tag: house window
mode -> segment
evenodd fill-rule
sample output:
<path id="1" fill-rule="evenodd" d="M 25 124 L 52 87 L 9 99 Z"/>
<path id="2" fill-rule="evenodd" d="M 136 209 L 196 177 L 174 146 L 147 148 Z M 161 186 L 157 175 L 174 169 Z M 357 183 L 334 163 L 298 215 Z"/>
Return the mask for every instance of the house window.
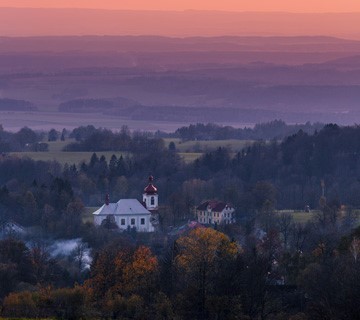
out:
<path id="1" fill-rule="evenodd" d="M 153 197 L 151 197 L 151 205 L 154 205 L 155 203 L 155 198 Z"/>
<path id="2" fill-rule="evenodd" d="M 141 225 L 144 225 L 145 223 L 145 218 L 141 218 Z"/>
<path id="3" fill-rule="evenodd" d="M 135 218 L 131 218 L 131 225 L 135 225 Z"/>
<path id="4" fill-rule="evenodd" d="M 125 225 L 125 219 L 121 219 L 121 225 Z"/>

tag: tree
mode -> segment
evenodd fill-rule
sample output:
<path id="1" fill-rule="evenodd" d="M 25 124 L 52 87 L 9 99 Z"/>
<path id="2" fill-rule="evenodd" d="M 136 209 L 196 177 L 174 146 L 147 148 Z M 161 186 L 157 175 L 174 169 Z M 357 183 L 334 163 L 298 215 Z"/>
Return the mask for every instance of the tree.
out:
<path id="1" fill-rule="evenodd" d="M 134 253 L 130 262 L 124 267 L 122 283 L 128 293 L 137 294 L 144 297 L 149 298 L 151 294 L 155 292 L 157 282 L 158 270 L 159 267 L 157 258 L 154 256 L 149 248 L 145 246 L 140 246 Z"/>
<path id="2" fill-rule="evenodd" d="M 87 244 L 82 242 L 80 242 L 74 249 L 72 252 L 72 254 L 74 258 L 77 263 L 79 273 L 81 273 L 83 270 L 87 259 L 88 251 L 89 249 Z"/>
<path id="3" fill-rule="evenodd" d="M 19 317 L 34 318 L 38 316 L 39 312 L 34 298 L 34 294 L 27 291 L 17 293 L 11 293 L 4 299 L 3 306 L 3 310 L 2 315 L 13 317 Z"/>
<path id="4" fill-rule="evenodd" d="M 93 299 L 97 303 L 101 303 L 106 297 L 118 295 L 127 296 L 135 294 L 144 298 L 148 301 L 149 297 L 156 292 L 158 269 L 158 261 L 149 248 L 144 246 L 141 246 L 134 251 L 129 248 L 125 249 L 120 249 L 112 247 L 107 248 L 99 252 L 96 256 L 91 266 L 91 278 L 85 282 L 85 286 L 91 290 Z"/>
<path id="5" fill-rule="evenodd" d="M 214 280 L 221 271 L 221 265 L 223 265 L 228 261 L 235 260 L 241 249 L 237 244 L 233 242 L 224 234 L 209 228 L 197 228 L 184 237 L 179 238 L 176 242 L 177 247 L 179 251 L 175 258 L 176 264 L 180 272 L 179 276 L 182 278 L 184 285 L 187 289 L 192 306 L 202 319 L 206 317 L 206 309 L 207 299 L 217 291 L 213 286 Z"/>
<path id="6" fill-rule="evenodd" d="M 1 282 L 0 291 L 0 299 L 4 296 L 15 289 L 20 282 L 27 283 L 33 283 L 31 262 L 30 258 L 29 251 L 24 242 L 9 238 L 11 239 L 0 240 L 0 284 Z"/>
<path id="7" fill-rule="evenodd" d="M 36 133 L 34 131 L 27 127 L 24 127 L 14 135 L 14 136 L 16 140 L 20 145 L 23 149 L 27 144 L 32 144 L 38 141 L 38 137 Z"/>
<path id="8" fill-rule="evenodd" d="M 176 150 L 176 146 L 174 142 L 172 141 L 170 142 L 168 147 L 169 151 L 175 152 Z"/>
<path id="9" fill-rule="evenodd" d="M 66 138 L 68 133 L 66 129 L 64 127 L 61 134 L 61 138 L 60 139 L 61 141 L 65 141 L 65 137 Z"/>
<path id="10" fill-rule="evenodd" d="M 282 235 L 284 246 L 286 250 L 288 246 L 289 233 L 290 235 L 291 228 L 293 224 L 293 218 L 290 214 L 286 213 L 282 213 L 279 218 L 278 221 L 278 226 L 279 230 Z"/>
<path id="11" fill-rule="evenodd" d="M 48 134 L 48 140 L 49 142 L 53 141 L 57 141 L 58 139 L 59 134 L 55 129 L 51 129 Z"/>

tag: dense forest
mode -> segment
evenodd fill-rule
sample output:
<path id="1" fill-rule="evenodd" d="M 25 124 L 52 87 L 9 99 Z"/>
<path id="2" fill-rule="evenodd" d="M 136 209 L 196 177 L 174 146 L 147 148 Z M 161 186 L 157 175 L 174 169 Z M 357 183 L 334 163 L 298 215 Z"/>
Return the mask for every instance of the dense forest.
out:
<path id="1" fill-rule="evenodd" d="M 226 139 L 257 140 L 263 140 L 282 139 L 288 136 L 296 133 L 300 130 L 310 134 L 323 128 L 324 124 L 318 123 L 312 124 L 308 122 L 304 124 L 298 124 L 290 125 L 281 120 L 274 120 L 269 122 L 256 124 L 254 127 L 236 128 L 229 126 L 222 126 L 210 123 L 206 124 L 198 123 L 195 125 L 191 125 L 177 129 L 174 133 L 164 134 L 159 133 L 160 136 L 171 137 L 178 137 L 185 141 L 188 140 L 222 140 Z"/>
<path id="2" fill-rule="evenodd" d="M 11 317 L 56 317 L 62 319 L 98 318 L 133 319 L 357 319 L 359 314 L 360 278 L 360 230 L 357 226 L 357 210 L 359 206 L 360 130 L 359 126 L 345 127 L 330 124 L 308 133 L 301 130 L 281 140 L 259 141 L 237 153 L 222 147 L 207 153 L 188 165 L 157 135 L 130 132 L 125 126 L 117 133 L 92 127 L 79 127 L 69 134 L 77 141 L 67 146 L 66 150 L 96 151 L 88 162 L 60 165 L 57 161 L 46 162 L 16 157 L 4 152 L 0 159 L 0 221 L 3 226 L 10 220 L 25 227 L 28 232 L 24 236 L 9 234 L 0 241 L 0 289 L 1 315 Z M 121 233 L 109 226 L 97 227 L 82 218 L 86 207 L 102 205 L 107 192 L 111 199 L 139 198 L 149 173 L 155 176 L 160 198 L 161 229 L 153 234 L 144 234 L 131 230 Z M 202 226 L 179 235 L 170 235 L 171 226 L 181 226 L 193 218 L 193 207 L 206 199 L 217 199 L 232 203 L 236 209 L 237 223 L 233 225 Z M 82 239 L 69 256 L 53 255 L 51 244 L 62 239 Z M 277 213 L 277 209 L 304 209 L 305 205 L 319 212 L 306 223 L 296 222 L 290 213 Z M 100 152 L 107 150 L 127 150 L 129 155 L 107 159 Z M 90 252 L 91 262 L 86 264 L 86 252 Z M 3 131 L 2 140 L 7 137 Z"/>

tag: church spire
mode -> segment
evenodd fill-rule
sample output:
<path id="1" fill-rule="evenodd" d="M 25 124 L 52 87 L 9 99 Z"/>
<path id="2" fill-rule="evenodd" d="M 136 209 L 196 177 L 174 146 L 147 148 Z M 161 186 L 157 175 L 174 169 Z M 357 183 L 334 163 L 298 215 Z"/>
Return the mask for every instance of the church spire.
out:
<path id="1" fill-rule="evenodd" d="M 153 184 L 154 178 L 151 174 L 148 179 L 148 185 L 145 187 L 143 195 L 143 201 L 146 207 L 149 211 L 156 211 L 158 208 L 158 191 L 157 187 Z"/>

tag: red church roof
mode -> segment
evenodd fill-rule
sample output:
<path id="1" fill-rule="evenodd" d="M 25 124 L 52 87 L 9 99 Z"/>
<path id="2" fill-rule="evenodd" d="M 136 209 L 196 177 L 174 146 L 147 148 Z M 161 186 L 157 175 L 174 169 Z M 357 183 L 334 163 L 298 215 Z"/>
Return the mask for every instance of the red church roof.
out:
<path id="1" fill-rule="evenodd" d="M 149 179 L 149 183 L 145 189 L 144 188 L 144 193 L 149 194 L 155 194 L 157 193 L 157 189 L 153 184 L 153 180 L 154 180 L 153 176 L 150 176 Z"/>

